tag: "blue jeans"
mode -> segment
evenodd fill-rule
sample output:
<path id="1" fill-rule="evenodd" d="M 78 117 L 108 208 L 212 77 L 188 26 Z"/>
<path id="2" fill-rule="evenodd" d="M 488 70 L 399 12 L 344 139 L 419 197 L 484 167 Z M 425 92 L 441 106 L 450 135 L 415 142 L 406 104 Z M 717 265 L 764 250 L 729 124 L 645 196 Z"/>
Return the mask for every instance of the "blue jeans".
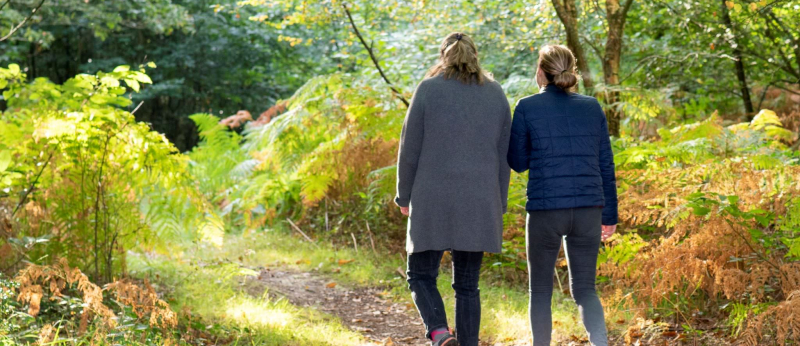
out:
<path id="1" fill-rule="evenodd" d="M 552 323 L 551 309 L 555 263 L 563 240 L 565 240 L 565 251 L 569 272 L 571 293 L 577 304 L 585 328 L 593 345 L 600 346 L 608 345 L 603 308 L 595 290 L 597 258 L 601 241 L 601 226 L 602 208 L 575 208 L 555 210 L 529 211 L 527 221 L 527 243 L 530 286 L 530 302 L 529 309 L 534 346 L 549 346 L 551 341 Z"/>
<path id="2" fill-rule="evenodd" d="M 481 311 L 478 283 L 483 254 L 482 252 L 451 251 L 453 267 L 453 277 L 452 286 L 455 291 L 456 300 L 455 311 L 455 333 L 460 346 L 478 346 L 478 338 L 480 325 Z M 407 280 L 412 294 L 412 298 L 420 314 L 427 332 L 426 337 L 430 340 L 431 332 L 440 328 L 447 328 L 447 318 L 442 298 L 436 284 L 440 264 L 444 251 L 427 251 L 408 254 Z"/>

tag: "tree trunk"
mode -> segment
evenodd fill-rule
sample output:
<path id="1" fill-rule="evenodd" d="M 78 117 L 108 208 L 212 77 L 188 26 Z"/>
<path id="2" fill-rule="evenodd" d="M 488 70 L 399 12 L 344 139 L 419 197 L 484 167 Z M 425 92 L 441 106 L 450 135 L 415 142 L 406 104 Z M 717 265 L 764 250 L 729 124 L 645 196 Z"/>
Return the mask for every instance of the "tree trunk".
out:
<path id="1" fill-rule="evenodd" d="M 743 58 L 742 50 L 735 32 L 732 21 L 730 17 L 727 5 L 725 0 L 721 0 L 721 12 L 723 21 L 732 36 L 733 50 L 733 55 L 736 60 L 735 65 L 737 77 L 739 81 L 741 94 L 747 116 L 750 121 L 755 114 L 746 77 L 746 73 Z"/>
<path id="2" fill-rule="evenodd" d="M 566 35 L 567 45 L 574 55 L 577 61 L 577 66 L 582 76 L 584 89 L 586 94 L 593 94 L 594 83 L 585 53 L 581 44 L 578 32 L 578 23 L 577 19 L 578 15 L 576 0 L 551 0 L 557 14 L 565 29 Z"/>
<path id="3" fill-rule="evenodd" d="M 607 30 L 607 37 L 603 62 L 604 81 L 607 86 L 612 88 L 619 85 L 620 77 L 619 79 L 622 50 L 622 41 L 627 14 L 633 0 L 626 0 L 624 4 L 620 5 L 620 0 L 606 0 Z M 617 108 L 617 104 L 620 100 L 620 96 L 619 91 L 614 90 L 606 91 L 605 100 L 607 105 L 606 114 L 608 122 L 609 133 L 613 136 L 620 137 L 620 120 L 624 114 Z"/>

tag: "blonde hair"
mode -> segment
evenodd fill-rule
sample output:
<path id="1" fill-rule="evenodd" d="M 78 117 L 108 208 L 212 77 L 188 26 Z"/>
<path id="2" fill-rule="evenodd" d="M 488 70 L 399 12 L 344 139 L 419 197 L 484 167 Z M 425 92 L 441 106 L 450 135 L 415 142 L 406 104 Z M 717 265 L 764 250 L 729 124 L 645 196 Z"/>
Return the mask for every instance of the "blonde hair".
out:
<path id="1" fill-rule="evenodd" d="M 487 80 L 492 81 L 493 77 L 481 68 L 479 62 L 477 48 L 474 42 L 468 35 L 459 32 L 455 32 L 446 36 L 441 45 L 439 61 L 427 71 L 426 78 L 443 75 L 445 79 L 455 79 L 466 84 L 470 84 L 475 83 L 481 85 Z"/>
<path id="2" fill-rule="evenodd" d="M 576 72 L 576 60 L 572 52 L 568 47 L 561 45 L 546 45 L 540 49 L 539 54 L 538 68 L 543 72 L 548 84 L 553 84 L 566 91 L 570 91 L 578 84 L 579 78 Z"/>

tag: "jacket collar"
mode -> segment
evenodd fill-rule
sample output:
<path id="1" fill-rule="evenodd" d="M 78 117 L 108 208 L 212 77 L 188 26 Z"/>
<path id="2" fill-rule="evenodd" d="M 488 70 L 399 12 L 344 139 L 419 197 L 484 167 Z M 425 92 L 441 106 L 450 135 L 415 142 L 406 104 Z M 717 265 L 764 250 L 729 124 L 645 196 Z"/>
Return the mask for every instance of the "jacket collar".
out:
<path id="1" fill-rule="evenodd" d="M 554 84 L 552 83 L 549 84 L 544 87 L 545 92 L 560 93 L 562 94 L 567 93 L 567 92 L 562 89 Z"/>

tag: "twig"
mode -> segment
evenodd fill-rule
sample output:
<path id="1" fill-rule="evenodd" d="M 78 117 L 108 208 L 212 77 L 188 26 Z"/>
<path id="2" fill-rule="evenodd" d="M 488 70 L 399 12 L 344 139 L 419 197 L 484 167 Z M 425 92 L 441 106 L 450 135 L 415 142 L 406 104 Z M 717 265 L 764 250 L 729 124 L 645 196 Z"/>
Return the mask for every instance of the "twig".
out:
<path id="1" fill-rule="evenodd" d="M 555 277 L 556 276 L 560 291 L 563 293 L 564 291 L 561 280 L 560 276 L 558 274 L 558 270 L 555 270 L 554 273 Z"/>
<path id="2" fill-rule="evenodd" d="M 1 12 L 3 8 L 10 3 L 10 0 L 6 0 L 1 6 L 0 4 L 0 10 Z"/>
<path id="3" fill-rule="evenodd" d="M 355 250 L 356 254 L 358 254 L 358 248 L 357 241 L 355 237 L 353 232 L 350 232 L 352 237 Z"/>
<path id="4" fill-rule="evenodd" d="M 758 107 L 759 111 L 760 110 L 764 101 L 766 96 L 769 89 L 772 85 L 774 83 L 771 83 L 767 85 L 762 92 L 759 102 Z"/>
<path id="5" fill-rule="evenodd" d="M 95 199 L 94 214 L 95 212 L 94 225 L 94 262 L 95 268 L 94 279 L 99 282 L 99 256 L 98 237 L 100 210 L 99 212 L 101 196 L 104 195 L 103 184 L 103 174 L 105 162 L 108 152 L 108 146 L 110 141 L 113 136 L 109 130 L 104 146 L 103 153 L 100 164 L 97 181 L 97 194 Z"/>
<path id="6" fill-rule="evenodd" d="M 41 0 L 37 7 L 32 10 L 30 15 L 29 15 L 20 23 L 15 27 L 11 29 L 11 30 L 5 37 L 1 38 L 0 37 L 0 42 L 7 40 L 9 38 L 29 20 L 42 6 L 46 0 Z"/>
<path id="7" fill-rule="evenodd" d="M 388 79 L 374 54 L 373 50 L 367 43 L 358 29 L 346 4 L 347 3 L 342 3 L 342 6 L 348 18 L 352 28 L 354 32 L 364 47 L 367 51 L 373 63 L 377 69 L 379 73 L 386 83 L 388 84 L 394 95 L 404 103 L 406 107 L 409 107 L 409 102 L 402 95 L 399 90 L 395 88 L 392 82 Z"/>
<path id="8" fill-rule="evenodd" d="M 726 219 L 725 221 L 733 233 L 741 238 L 747 246 L 757 257 L 771 266 L 776 269 L 783 278 L 788 281 L 788 278 L 781 268 L 781 267 L 771 261 L 764 255 L 761 252 L 757 251 L 744 235 L 737 231 L 733 225 L 732 222 Z"/>
<path id="9" fill-rule="evenodd" d="M 325 200 L 325 228 L 326 232 L 330 232 L 329 221 L 328 208 L 327 197 Z"/>
<path id="10" fill-rule="evenodd" d="M 51 159 L 55 152 L 50 152 L 48 158 L 43 165 L 41 169 L 35 178 L 31 183 L 29 187 L 25 192 L 25 193 L 13 211 L 11 215 L 12 218 L 17 213 L 20 208 L 25 202 L 35 187 L 44 171 L 49 164 Z"/>
<path id="11" fill-rule="evenodd" d="M 291 219 L 287 218 L 286 220 L 287 220 L 292 227 L 292 228 L 298 232 L 309 242 L 313 244 L 318 247 L 319 247 L 313 240 L 296 225 Z"/>
<path id="12" fill-rule="evenodd" d="M 140 108 L 143 105 L 144 101 L 141 101 L 137 106 L 131 113 L 131 114 L 135 114 Z"/>
<path id="13" fill-rule="evenodd" d="M 371 246 L 374 254 L 377 254 L 377 252 L 375 248 L 375 245 L 373 237 L 368 221 L 366 221 L 366 225 L 368 233 L 370 240 Z"/>
<path id="14" fill-rule="evenodd" d="M 402 269 L 401 267 L 397 267 L 396 272 L 398 272 L 404 279 L 408 279 L 407 275 L 406 274 Z"/>

